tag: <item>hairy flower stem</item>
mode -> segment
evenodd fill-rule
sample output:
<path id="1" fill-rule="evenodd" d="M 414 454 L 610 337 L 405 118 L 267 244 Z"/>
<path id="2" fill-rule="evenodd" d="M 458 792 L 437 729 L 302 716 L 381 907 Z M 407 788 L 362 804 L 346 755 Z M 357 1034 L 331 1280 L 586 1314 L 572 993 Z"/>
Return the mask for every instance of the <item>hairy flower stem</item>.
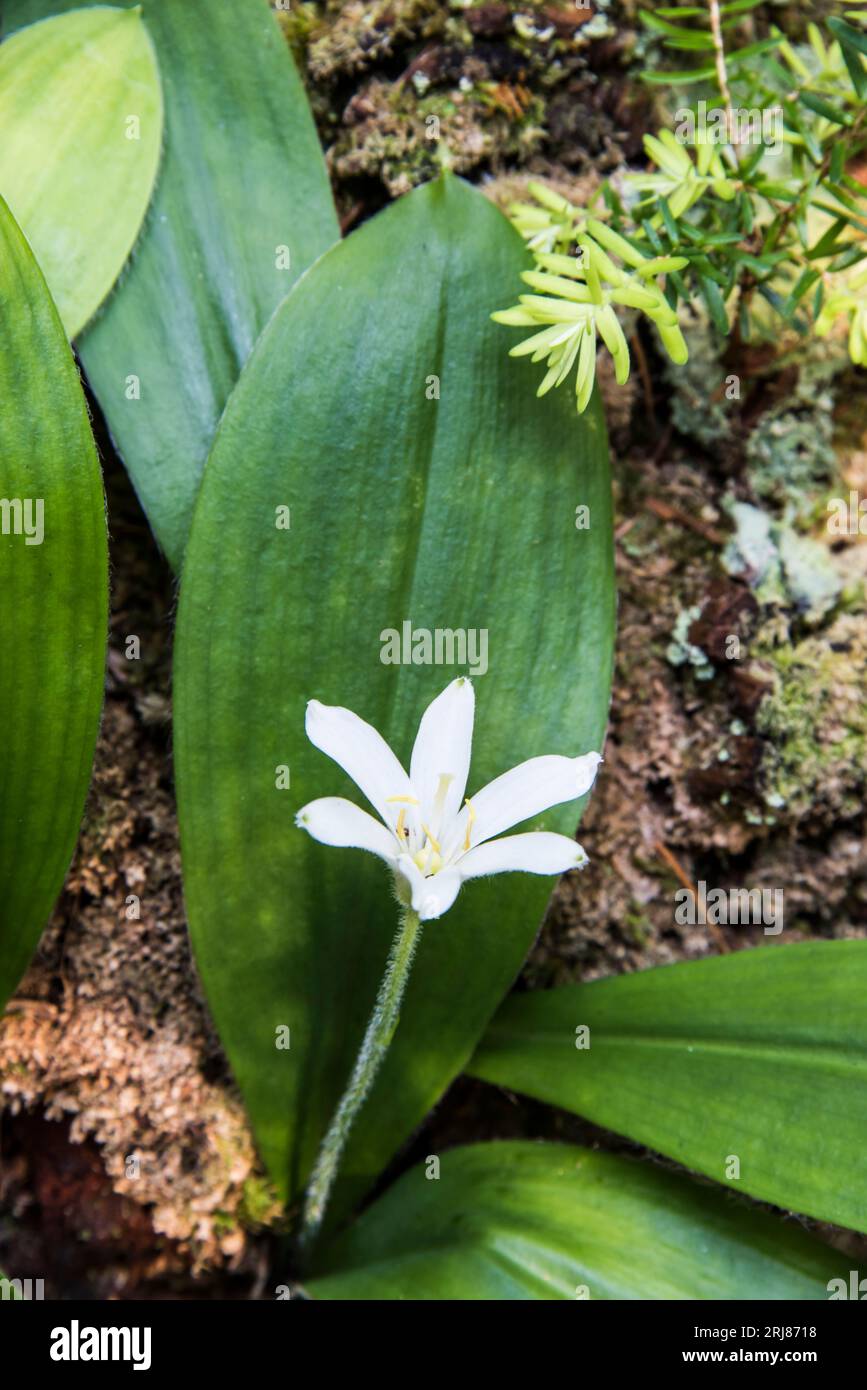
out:
<path id="1" fill-rule="evenodd" d="M 393 941 L 374 1007 L 348 1084 L 322 1143 L 306 1192 L 299 1237 L 301 1251 L 309 1250 L 320 1229 L 341 1158 L 353 1124 L 370 1090 L 385 1056 L 398 1023 L 401 1004 L 421 931 L 420 916 L 409 907 L 405 907 Z"/>

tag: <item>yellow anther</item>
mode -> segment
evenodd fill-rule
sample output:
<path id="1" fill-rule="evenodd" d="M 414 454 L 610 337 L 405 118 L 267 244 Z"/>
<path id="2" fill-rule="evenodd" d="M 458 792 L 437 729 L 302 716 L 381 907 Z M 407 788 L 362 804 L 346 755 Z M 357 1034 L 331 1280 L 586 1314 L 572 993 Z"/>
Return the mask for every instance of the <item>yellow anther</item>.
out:
<path id="1" fill-rule="evenodd" d="M 409 795 L 399 795 L 386 798 L 386 803 L 404 803 L 414 805 L 418 805 L 419 803 L 418 799 Z"/>
<path id="2" fill-rule="evenodd" d="M 442 855 L 441 847 L 428 828 L 422 822 L 422 829 L 427 837 L 429 843 L 437 854 Z"/>
<path id="3" fill-rule="evenodd" d="M 405 808 L 400 808 L 396 829 L 397 838 L 402 838 L 405 833 L 404 822 L 405 822 L 406 812 Z"/>
<path id="4" fill-rule="evenodd" d="M 475 812 L 470 799 L 465 797 L 465 803 L 468 809 L 468 818 L 465 839 L 463 848 L 466 853 L 470 848 L 470 838 L 472 826 L 476 817 Z"/>

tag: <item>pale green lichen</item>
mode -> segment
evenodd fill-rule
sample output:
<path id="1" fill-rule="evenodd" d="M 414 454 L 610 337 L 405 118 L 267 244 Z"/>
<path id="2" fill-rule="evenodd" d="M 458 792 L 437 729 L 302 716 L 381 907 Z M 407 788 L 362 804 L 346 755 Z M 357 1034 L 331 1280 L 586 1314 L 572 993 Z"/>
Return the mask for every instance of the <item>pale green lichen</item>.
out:
<path id="1" fill-rule="evenodd" d="M 699 312 L 694 322 L 683 325 L 689 351 L 687 364 L 676 366 L 667 361 L 664 365 L 665 376 L 671 391 L 671 419 L 676 429 L 687 438 L 715 453 L 732 438 L 733 428 L 732 406 L 725 396 L 727 374 L 720 360 L 726 342 L 710 324 L 707 318 Z"/>
<path id="2" fill-rule="evenodd" d="M 728 508 L 737 527 L 723 554 L 723 564 L 730 574 L 747 579 L 761 603 L 791 609 L 810 625 L 819 624 L 833 609 L 842 594 L 843 582 L 827 547 L 815 539 L 799 535 L 789 526 L 776 522 L 764 511 L 747 503 L 729 501 Z"/>
<path id="3" fill-rule="evenodd" d="M 695 605 L 683 610 L 678 614 L 672 634 L 672 639 L 666 650 L 666 657 L 669 663 L 676 667 L 687 665 L 691 667 L 697 679 L 706 681 L 714 677 L 715 669 L 702 649 L 689 641 L 689 631 L 692 625 L 701 616 L 701 605 Z"/>
<path id="4" fill-rule="evenodd" d="M 833 442 L 832 393 L 825 389 L 808 402 L 790 409 L 788 403 L 765 413 L 748 439 L 746 453 L 747 476 L 757 497 L 778 507 L 785 519 L 791 523 L 809 523 L 815 510 L 817 492 L 821 493 L 831 479 L 835 464 Z"/>

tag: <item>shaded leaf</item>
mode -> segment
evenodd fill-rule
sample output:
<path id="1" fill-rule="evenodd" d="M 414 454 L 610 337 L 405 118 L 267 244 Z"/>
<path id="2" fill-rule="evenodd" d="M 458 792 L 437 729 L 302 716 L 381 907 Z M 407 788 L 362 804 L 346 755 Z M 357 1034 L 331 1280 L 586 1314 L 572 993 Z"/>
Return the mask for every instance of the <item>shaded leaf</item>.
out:
<path id="1" fill-rule="evenodd" d="M 830 1278 L 846 1277 L 848 1260 L 791 1226 L 709 1188 L 643 1163 L 567 1145 L 501 1141 L 453 1149 L 441 1155 L 440 1178 L 431 1181 L 425 1164 L 406 1172 L 350 1229 L 323 1252 L 307 1291 L 320 1299 L 518 1300 L 611 1299 L 634 1300 L 825 1299 Z"/>
<path id="2" fill-rule="evenodd" d="M 472 1074 L 565 1107 L 656 1149 L 722 1182 L 730 1154 L 739 1158 L 740 1178 L 731 1182 L 737 1190 L 816 1217 L 861 1230 L 867 1229 L 867 1168 L 863 1140 L 867 1119 L 867 942 L 840 940 L 748 951 L 510 999 L 496 1017 L 470 1067 Z M 577 1025 L 590 1027 L 590 1049 L 576 1048 Z"/>
<path id="3" fill-rule="evenodd" d="M 219 0 L 203 8 L 176 0 L 147 0 L 147 21 L 157 49 L 166 103 L 166 146 L 153 205 L 130 267 L 103 312 L 79 344 L 83 365 L 151 524 L 172 565 L 179 569 L 199 481 L 223 406 L 262 328 L 299 275 L 339 236 L 324 162 L 306 97 L 289 52 L 265 0 Z M 77 0 L 5 0 L 8 25 L 75 4 Z"/>
<path id="4" fill-rule="evenodd" d="M 69 337 L 76 337 L 108 294 L 132 248 L 151 196 L 159 162 L 162 131 L 162 99 L 155 54 L 139 11 L 100 6 L 76 11 L 24 28 L 0 45 L 0 192 L 25 233 L 45 275 Z"/>
<path id="5" fill-rule="evenodd" d="M 62 885 L 73 850 L 87 790 L 102 701 L 107 618 L 107 542 L 101 477 L 77 370 L 59 318 L 29 247 L 5 205 L 0 199 L 0 295 L 3 305 L 3 331 L 0 335 L 0 645 L 0 1008 L 18 983 Z"/>

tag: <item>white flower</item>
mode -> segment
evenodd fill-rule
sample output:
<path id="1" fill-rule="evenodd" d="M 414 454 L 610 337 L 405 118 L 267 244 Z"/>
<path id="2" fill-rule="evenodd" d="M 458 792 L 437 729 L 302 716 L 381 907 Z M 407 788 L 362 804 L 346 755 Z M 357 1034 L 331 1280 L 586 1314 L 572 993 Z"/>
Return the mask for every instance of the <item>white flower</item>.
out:
<path id="1" fill-rule="evenodd" d="M 465 798 L 473 732 L 474 696 L 471 681 L 458 677 L 430 705 L 423 715 L 413 749 L 409 776 L 380 734 L 350 710 L 312 700 L 307 706 L 306 731 L 312 743 L 341 766 L 363 792 L 381 819 L 377 819 L 345 798 L 327 797 L 310 802 L 299 811 L 296 823 L 323 844 L 368 850 L 383 859 L 406 886 L 406 896 L 422 921 L 437 919 L 452 905 L 464 880 L 511 870 L 553 875 L 587 864 L 587 855 L 573 839 L 551 832 L 532 832 L 496 839 L 504 831 L 560 803 L 578 799 L 592 786 L 601 757 L 596 751 L 574 758 L 550 755 L 532 758 L 494 780 L 471 799 Z"/>

